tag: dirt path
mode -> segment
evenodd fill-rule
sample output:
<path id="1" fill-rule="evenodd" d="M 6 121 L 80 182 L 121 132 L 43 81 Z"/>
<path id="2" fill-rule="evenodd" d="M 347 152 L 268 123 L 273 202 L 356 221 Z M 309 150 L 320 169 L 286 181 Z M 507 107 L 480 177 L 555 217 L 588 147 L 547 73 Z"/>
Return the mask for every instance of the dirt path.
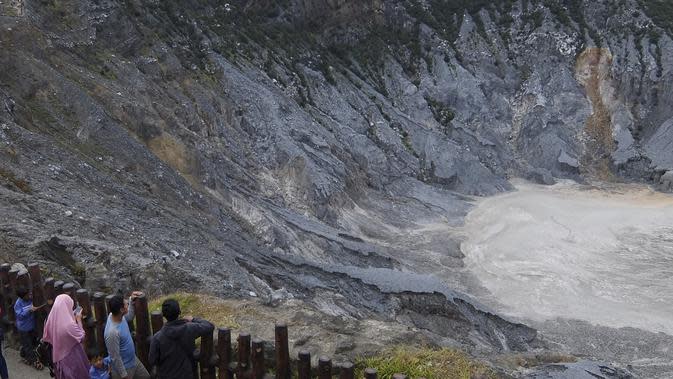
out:
<path id="1" fill-rule="evenodd" d="M 20 362 L 19 351 L 3 346 L 2 351 L 7 362 L 9 375 L 9 379 L 50 379 L 48 370 L 38 371 Z"/>

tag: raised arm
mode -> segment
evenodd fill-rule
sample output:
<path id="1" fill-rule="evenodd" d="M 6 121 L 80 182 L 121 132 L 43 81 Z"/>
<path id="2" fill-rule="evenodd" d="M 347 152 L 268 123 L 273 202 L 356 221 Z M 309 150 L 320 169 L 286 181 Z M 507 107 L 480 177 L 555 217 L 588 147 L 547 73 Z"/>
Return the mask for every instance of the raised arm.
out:
<path id="1" fill-rule="evenodd" d="M 137 297 L 142 295 L 143 293 L 139 291 L 134 291 L 131 295 L 128 300 L 128 312 L 125 316 L 125 317 L 128 323 L 132 322 L 135 316 L 135 306 L 134 301 Z"/>
<path id="2" fill-rule="evenodd" d="M 186 329 L 188 334 L 191 338 L 195 339 L 201 336 L 206 335 L 210 333 L 212 334 L 214 329 L 214 325 L 208 321 L 203 319 L 197 318 L 191 318 L 191 322 L 185 324 Z"/>

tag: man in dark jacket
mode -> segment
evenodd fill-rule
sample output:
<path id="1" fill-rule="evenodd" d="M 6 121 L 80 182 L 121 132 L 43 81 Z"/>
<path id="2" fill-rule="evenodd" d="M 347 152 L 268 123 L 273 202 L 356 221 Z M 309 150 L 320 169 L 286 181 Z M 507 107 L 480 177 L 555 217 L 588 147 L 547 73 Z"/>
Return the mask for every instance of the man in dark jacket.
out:
<path id="1" fill-rule="evenodd" d="M 167 322 L 151 339 L 149 355 L 149 366 L 157 366 L 158 379 L 193 379 L 193 369 L 196 363 L 193 358 L 193 353 L 195 349 L 195 339 L 213 332 L 214 328 L 213 324 L 205 320 L 191 317 L 178 318 L 180 314 L 180 308 L 177 300 L 169 299 L 162 303 L 162 313 Z"/>

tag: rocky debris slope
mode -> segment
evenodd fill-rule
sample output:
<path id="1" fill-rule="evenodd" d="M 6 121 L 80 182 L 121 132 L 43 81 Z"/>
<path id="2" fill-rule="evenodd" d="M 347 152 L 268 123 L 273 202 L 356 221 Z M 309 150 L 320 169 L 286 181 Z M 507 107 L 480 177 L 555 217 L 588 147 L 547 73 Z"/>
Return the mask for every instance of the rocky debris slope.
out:
<path id="1" fill-rule="evenodd" d="M 471 198 L 509 190 L 508 178 L 518 176 L 550 184 L 555 178 L 639 180 L 670 187 L 673 164 L 670 156 L 673 49 L 666 6 L 654 1 L 392 1 L 210 1 L 26 0 L 0 10 L 0 81 L 0 246 L 6 260 L 37 260 L 51 265 L 54 274 L 86 281 L 86 286 L 110 289 L 140 285 L 156 293 L 181 288 L 232 296 L 259 296 L 267 299 L 296 297 L 324 313 L 347 318 L 375 318 L 423 328 L 441 345 L 458 344 L 479 354 L 543 346 L 531 328 L 505 321 L 477 304 L 483 288 L 463 269 L 458 228 L 470 207 Z"/>

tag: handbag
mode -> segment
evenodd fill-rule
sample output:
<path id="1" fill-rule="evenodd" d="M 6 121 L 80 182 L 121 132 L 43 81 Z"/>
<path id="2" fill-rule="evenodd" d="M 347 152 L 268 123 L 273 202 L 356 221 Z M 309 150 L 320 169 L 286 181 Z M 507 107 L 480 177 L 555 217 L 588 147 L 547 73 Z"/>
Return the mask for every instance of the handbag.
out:
<path id="1" fill-rule="evenodd" d="M 52 358 L 52 350 L 53 348 L 51 344 L 41 339 L 39 343 L 36 348 L 36 352 L 37 358 L 43 365 L 49 369 L 49 373 L 51 377 L 55 377 L 54 368 L 54 364 Z"/>

